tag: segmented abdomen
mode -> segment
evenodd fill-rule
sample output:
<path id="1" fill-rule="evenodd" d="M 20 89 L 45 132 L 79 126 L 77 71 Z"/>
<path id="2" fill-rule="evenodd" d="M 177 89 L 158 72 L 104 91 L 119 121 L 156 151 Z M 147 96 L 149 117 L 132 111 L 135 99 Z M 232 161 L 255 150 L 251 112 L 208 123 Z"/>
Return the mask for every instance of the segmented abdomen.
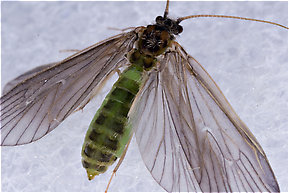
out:
<path id="1" fill-rule="evenodd" d="M 141 83 L 142 69 L 135 66 L 131 66 L 122 73 L 110 92 L 106 97 L 104 101 L 94 117 L 90 125 L 86 135 L 82 150 L 82 163 L 87 172 L 89 180 L 93 179 L 95 175 L 98 175 L 105 172 L 109 166 L 115 162 L 117 158 L 121 156 L 131 134 L 131 129 L 127 126 L 128 114 L 136 94 L 138 93 Z"/>

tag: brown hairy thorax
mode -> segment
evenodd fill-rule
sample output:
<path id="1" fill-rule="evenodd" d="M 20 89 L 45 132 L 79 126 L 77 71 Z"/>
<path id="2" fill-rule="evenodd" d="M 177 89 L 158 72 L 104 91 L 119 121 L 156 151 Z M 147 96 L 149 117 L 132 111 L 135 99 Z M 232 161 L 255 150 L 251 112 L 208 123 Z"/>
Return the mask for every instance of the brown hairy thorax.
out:
<path id="1" fill-rule="evenodd" d="M 142 66 L 147 70 L 154 66 L 157 60 L 156 57 L 164 53 L 168 47 L 170 47 L 172 42 L 174 39 L 174 35 L 180 34 L 183 30 L 182 25 L 179 25 L 180 21 L 170 19 L 166 16 L 162 17 L 163 16 L 157 16 L 155 25 L 149 25 L 145 28 L 139 33 L 139 37 L 137 45 L 137 49 L 134 49 L 131 53 L 129 59 L 132 63 Z"/>

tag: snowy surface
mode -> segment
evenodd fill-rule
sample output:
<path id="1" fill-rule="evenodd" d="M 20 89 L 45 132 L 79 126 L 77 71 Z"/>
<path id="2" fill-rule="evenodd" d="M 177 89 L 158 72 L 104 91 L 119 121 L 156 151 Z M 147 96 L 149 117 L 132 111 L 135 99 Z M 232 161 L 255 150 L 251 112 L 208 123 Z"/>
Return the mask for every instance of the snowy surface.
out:
<path id="1" fill-rule="evenodd" d="M 205 18 L 183 21 L 184 32 L 176 39 L 180 44 L 207 69 L 224 93 L 236 111 L 256 136 L 266 153 L 277 178 L 282 191 L 288 191 L 288 161 L 287 116 L 288 41 L 287 31 L 279 27 L 260 23 L 234 20 Z M 10 80 L 30 69 L 39 65 L 61 60 L 71 54 L 58 52 L 65 49 L 82 49 L 120 32 L 107 28 L 112 27 L 121 29 L 129 27 L 151 24 L 157 15 L 162 15 L 166 2 L 2 2 L 2 86 Z M 80 152 L 86 130 L 93 116 L 105 95 L 105 93 L 95 99 L 93 103 L 80 112 L 74 114 L 50 134 L 35 143 L 23 146 L 2 148 L 2 191 L 104 191 L 113 167 L 106 173 L 91 181 L 87 180 L 86 173 L 81 164 Z M 222 14 L 249 17 L 269 20 L 287 25 L 287 2 L 172 2 L 170 8 L 171 16 L 184 16 L 194 14 Z M 163 191 L 150 175 L 142 161 L 135 140 L 133 140 L 126 157 L 111 185 L 110 191 Z"/>

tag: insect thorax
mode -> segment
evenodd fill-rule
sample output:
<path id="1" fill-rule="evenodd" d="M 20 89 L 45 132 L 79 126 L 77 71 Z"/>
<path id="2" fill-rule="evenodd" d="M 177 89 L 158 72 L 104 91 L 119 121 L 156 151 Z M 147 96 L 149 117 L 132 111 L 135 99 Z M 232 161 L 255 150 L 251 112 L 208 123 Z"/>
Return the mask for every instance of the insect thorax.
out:
<path id="1" fill-rule="evenodd" d="M 172 42 L 175 38 L 174 35 L 177 35 L 182 32 L 183 28 L 177 23 L 179 22 L 160 16 L 156 17 L 156 24 L 152 25 L 149 25 L 145 28 L 139 34 L 139 39 L 137 43 L 137 48 L 133 50 L 130 54 L 129 59 L 131 63 L 142 67 L 145 69 L 149 69 L 154 66 L 157 60 L 156 57 L 164 53 L 168 47 L 171 47 Z"/>

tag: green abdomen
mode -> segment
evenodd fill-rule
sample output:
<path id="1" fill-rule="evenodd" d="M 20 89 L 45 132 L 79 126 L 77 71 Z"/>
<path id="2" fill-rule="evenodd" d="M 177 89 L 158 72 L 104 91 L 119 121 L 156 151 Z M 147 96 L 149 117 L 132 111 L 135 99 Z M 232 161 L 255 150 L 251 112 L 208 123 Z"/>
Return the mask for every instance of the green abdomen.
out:
<path id="1" fill-rule="evenodd" d="M 115 162 L 117 158 L 121 156 L 131 134 L 131 129 L 127 126 L 128 114 L 134 99 L 139 90 L 141 83 L 142 69 L 135 66 L 131 66 L 123 72 L 117 81 L 97 112 L 92 121 L 86 134 L 85 140 L 82 149 L 82 163 L 84 168 L 86 168 L 89 180 L 93 179 L 94 176 L 105 172 L 109 166 Z"/>

